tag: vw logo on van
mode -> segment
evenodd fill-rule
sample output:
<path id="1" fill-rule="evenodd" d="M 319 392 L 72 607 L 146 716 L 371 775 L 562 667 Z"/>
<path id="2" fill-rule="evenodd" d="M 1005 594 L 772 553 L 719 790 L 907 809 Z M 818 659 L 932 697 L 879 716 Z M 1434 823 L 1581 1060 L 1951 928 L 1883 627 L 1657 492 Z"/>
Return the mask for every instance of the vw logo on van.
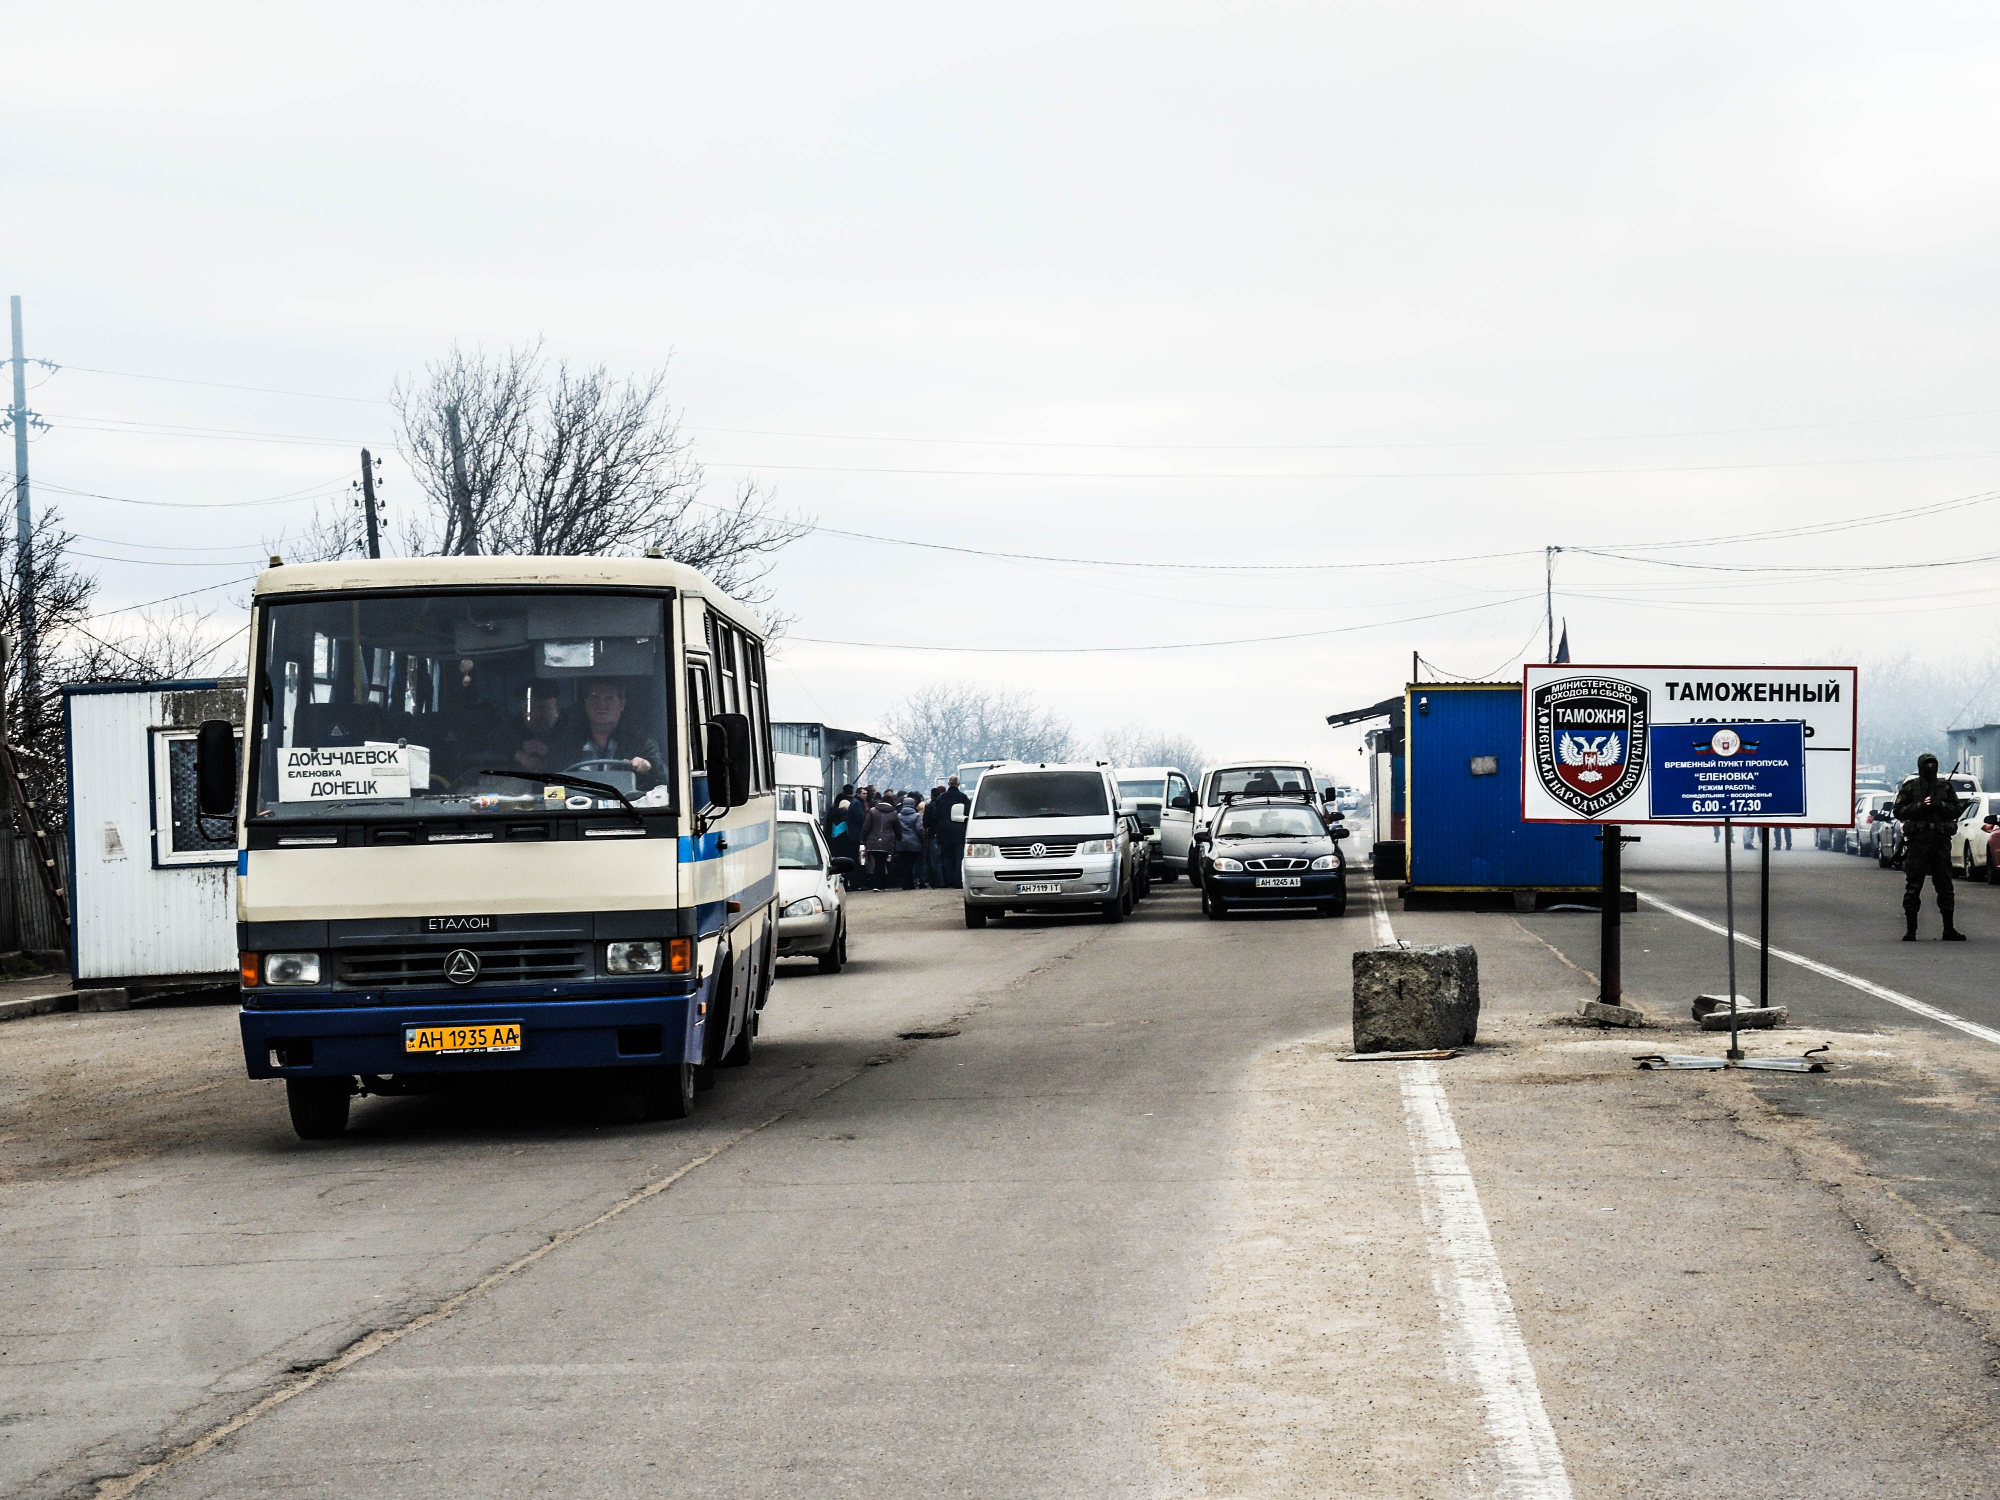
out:
<path id="1" fill-rule="evenodd" d="M 1028 853 L 1034 858 L 1038 859 L 1046 857 L 1047 851 L 1046 846 L 1039 841 L 1030 846 Z"/>
<path id="2" fill-rule="evenodd" d="M 479 976 L 481 965 L 477 954 L 468 949 L 459 948 L 447 953 L 444 962 L 444 976 L 449 983 L 460 986 L 474 982 Z"/>

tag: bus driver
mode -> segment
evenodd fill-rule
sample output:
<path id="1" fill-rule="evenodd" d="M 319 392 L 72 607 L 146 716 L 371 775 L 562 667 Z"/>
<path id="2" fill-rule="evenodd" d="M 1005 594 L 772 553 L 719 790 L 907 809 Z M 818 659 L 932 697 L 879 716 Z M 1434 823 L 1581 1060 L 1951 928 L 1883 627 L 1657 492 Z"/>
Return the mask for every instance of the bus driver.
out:
<path id="1" fill-rule="evenodd" d="M 589 682 L 583 699 L 589 730 L 570 769 L 581 770 L 586 762 L 618 761 L 630 766 L 643 786 L 658 784 L 655 769 L 663 761 L 657 741 L 642 730 L 620 728 L 626 701 L 624 691 L 616 680 L 599 678 Z"/>

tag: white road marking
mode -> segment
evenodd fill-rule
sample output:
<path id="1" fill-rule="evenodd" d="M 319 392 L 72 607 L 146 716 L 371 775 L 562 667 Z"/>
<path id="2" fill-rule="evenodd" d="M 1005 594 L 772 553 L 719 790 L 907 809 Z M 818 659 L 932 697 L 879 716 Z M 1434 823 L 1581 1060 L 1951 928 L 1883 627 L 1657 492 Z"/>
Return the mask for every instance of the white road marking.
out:
<path id="1" fill-rule="evenodd" d="M 1456 1356 L 1477 1386 L 1502 1476 L 1501 1493 L 1511 1500 L 1570 1500 L 1571 1492 L 1558 1443 L 1549 1419 L 1436 1063 L 1416 1060 L 1402 1065 L 1401 1087 L 1424 1220 L 1429 1233 L 1434 1285 Z M 1374 931 L 1379 946 L 1396 942 L 1380 883 L 1372 885 Z"/>
<path id="2" fill-rule="evenodd" d="M 1424 1219 L 1430 1234 L 1434 1282 L 1442 1311 L 1457 1340 L 1456 1355 L 1477 1385 L 1502 1473 L 1500 1493 L 1516 1500 L 1569 1500 L 1571 1493 L 1560 1449 L 1548 1417 L 1468 1163 L 1465 1158 L 1435 1062 L 1407 1063 L 1401 1079 L 1407 1125 L 1414 1154 Z"/>
<path id="3" fill-rule="evenodd" d="M 1381 884 L 1371 879 L 1372 920 L 1376 946 L 1392 946 L 1396 941 L 1387 910 L 1386 901 Z"/>
<path id="4" fill-rule="evenodd" d="M 1771 955 L 1815 973 L 1992 1044 L 2000 1045 L 2000 1030 L 1984 1026 L 1896 991 L 1796 953 L 1775 947 L 1770 948 Z M 1639 898 L 1674 916 L 1718 935 L 1727 936 L 1727 928 L 1641 890 Z M 1758 945 L 1754 935 L 1739 931 L 1735 940 L 1754 949 Z"/>

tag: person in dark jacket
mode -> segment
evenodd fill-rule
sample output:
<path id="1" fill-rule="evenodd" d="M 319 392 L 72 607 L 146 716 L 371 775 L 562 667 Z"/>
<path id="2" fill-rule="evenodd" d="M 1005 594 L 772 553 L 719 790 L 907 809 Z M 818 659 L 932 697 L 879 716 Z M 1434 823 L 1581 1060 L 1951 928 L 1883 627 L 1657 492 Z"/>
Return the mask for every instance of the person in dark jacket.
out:
<path id="1" fill-rule="evenodd" d="M 948 785 L 933 802 L 934 822 L 941 844 L 942 881 L 946 888 L 959 888 L 963 884 L 961 871 L 970 798 L 960 789 L 959 778 L 954 775 L 949 778 Z"/>
<path id="2" fill-rule="evenodd" d="M 1927 874 L 1932 880 L 1934 895 L 1943 923 L 1942 940 L 1963 942 L 1966 938 L 1954 926 L 1955 900 L 1952 872 L 1952 839 L 1963 808 L 1948 778 L 1940 776 L 1937 756 L 1925 753 L 1919 756 L 1917 775 L 1904 784 L 1896 798 L 1893 815 L 1903 825 L 1906 886 L 1903 901 L 1906 925 L 1903 941 L 1915 941 L 1918 927 L 1921 887 Z"/>
<path id="3" fill-rule="evenodd" d="M 896 851 L 899 828 L 898 812 L 886 797 L 875 801 L 869 810 L 863 832 L 863 843 L 867 858 L 871 889 L 886 889 L 889 870 Z"/>
<path id="4" fill-rule="evenodd" d="M 923 843 L 921 819 L 914 796 L 906 794 L 897 813 L 897 836 L 894 862 L 896 875 L 901 888 L 906 891 L 915 889 L 917 864 L 922 851 Z"/>
<path id="5" fill-rule="evenodd" d="M 943 867 L 943 842 L 937 825 L 940 811 L 939 802 L 946 788 L 937 785 L 932 790 L 922 809 L 922 821 L 924 829 L 924 844 L 923 867 L 927 884 L 933 889 L 944 888 Z"/>
<path id="6" fill-rule="evenodd" d="M 852 859 L 857 866 L 855 882 L 857 886 L 861 859 L 861 814 L 854 786 L 847 783 L 835 799 L 827 815 L 826 832 L 832 856 Z"/>

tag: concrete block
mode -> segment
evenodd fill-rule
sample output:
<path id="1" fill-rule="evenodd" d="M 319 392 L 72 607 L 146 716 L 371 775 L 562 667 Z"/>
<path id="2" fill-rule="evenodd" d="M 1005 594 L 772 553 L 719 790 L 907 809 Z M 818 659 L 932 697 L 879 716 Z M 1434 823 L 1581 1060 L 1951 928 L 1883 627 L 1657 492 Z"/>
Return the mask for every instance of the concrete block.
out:
<path id="1" fill-rule="evenodd" d="M 1699 1021 L 1715 1010 L 1727 1011 L 1730 1004 L 1729 994 L 1699 994 L 1692 1004 L 1692 1018 Z M 1739 993 L 1735 998 L 1739 1012 L 1754 1008 L 1756 1003 Z"/>
<path id="2" fill-rule="evenodd" d="M 123 988 L 92 988 L 75 990 L 76 1008 L 81 1012 L 91 1013 L 129 1010 L 131 1006 L 129 992 Z"/>
<path id="3" fill-rule="evenodd" d="M 1359 1053 L 1430 1050 L 1468 1045 L 1475 1041 L 1479 1007 L 1477 956 L 1471 945 L 1411 945 L 1358 950 L 1353 955 L 1353 1051 Z"/>
<path id="4" fill-rule="evenodd" d="M 1591 999 L 1578 999 L 1576 1009 L 1579 1016 L 1602 1025 L 1640 1028 L 1647 1024 L 1647 1018 L 1644 1012 L 1628 1004 L 1614 1005 Z"/>
<path id="5" fill-rule="evenodd" d="M 1785 1024 L 1789 1017 L 1788 1007 L 1783 1006 L 1742 1008 L 1740 1004 L 1736 1014 L 1737 1030 L 1756 1029 L 1769 1029 Z M 1699 1019 L 1704 1031 L 1729 1032 L 1731 1023 L 1730 1014 L 1725 1004 L 1722 1008 L 1709 1011 Z"/>

